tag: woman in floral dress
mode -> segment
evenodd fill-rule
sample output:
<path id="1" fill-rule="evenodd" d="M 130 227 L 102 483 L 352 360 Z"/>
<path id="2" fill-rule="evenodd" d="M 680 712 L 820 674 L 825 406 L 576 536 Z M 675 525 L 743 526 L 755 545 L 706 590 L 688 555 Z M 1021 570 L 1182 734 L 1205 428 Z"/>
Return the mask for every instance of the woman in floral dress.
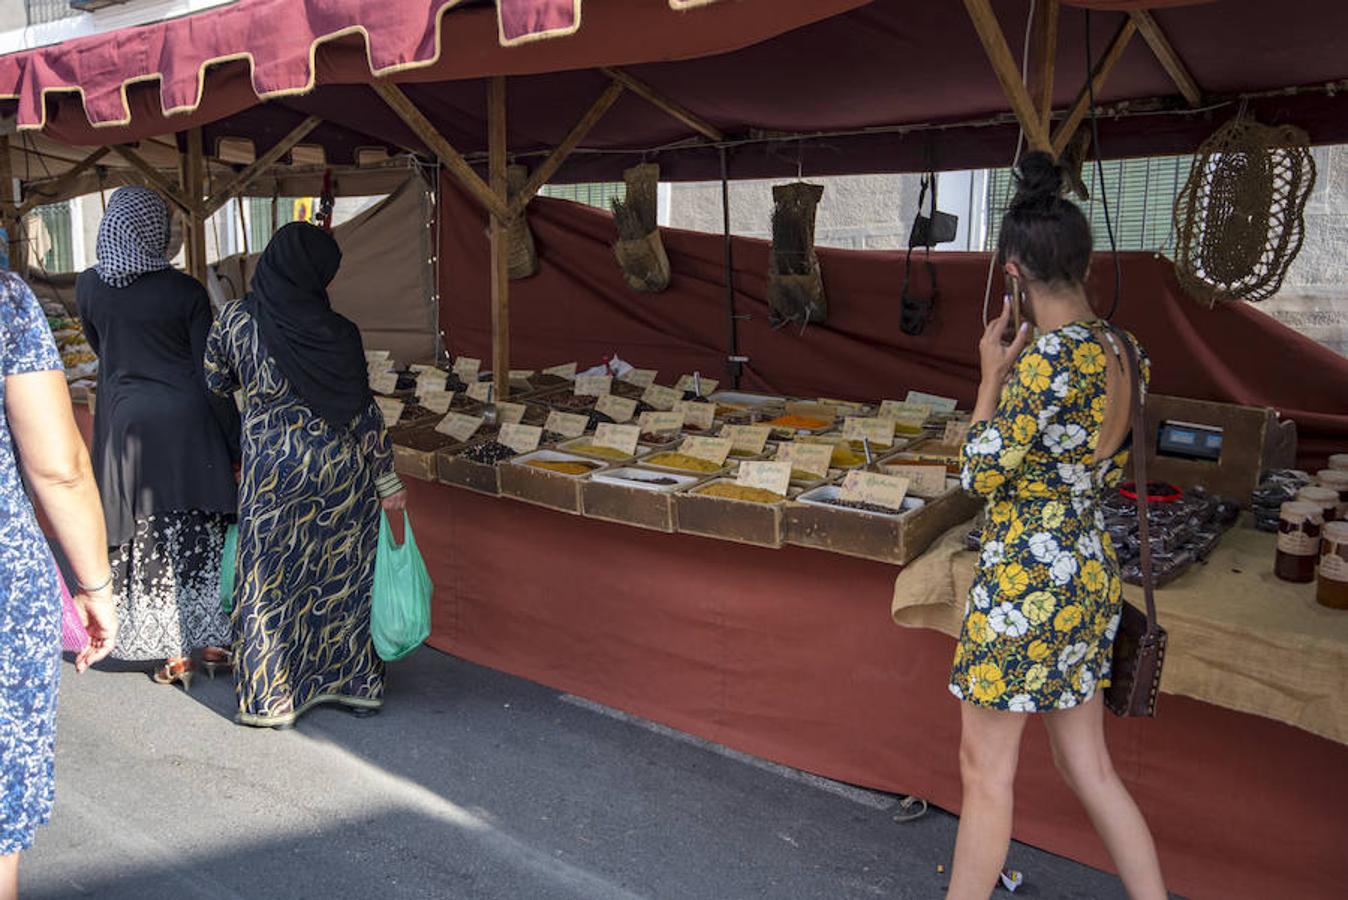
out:
<path id="1" fill-rule="evenodd" d="M 998 259 L 1028 294 L 1027 320 L 1008 346 L 1003 342 L 1017 298 L 1010 298 L 980 341 L 982 380 L 963 457 L 963 486 L 989 498 L 988 522 L 954 660 L 950 689 L 962 704 L 961 769 L 964 799 L 948 898 L 985 900 L 995 887 L 1009 845 L 1018 751 L 1028 713 L 1042 713 L 1062 776 L 1078 795 L 1111 854 L 1131 899 L 1152 900 L 1166 896 L 1155 848 L 1145 820 L 1115 772 L 1104 740 L 1101 692 L 1109 683 L 1112 647 L 1120 619 L 1121 577 L 1098 503 L 1105 491 L 1118 486 L 1128 456 L 1131 389 L 1113 333 L 1093 314 L 1084 286 L 1093 241 L 1082 211 L 1061 197 L 1062 173 L 1046 154 L 1034 153 L 1020 163 L 1018 193 L 1003 220 Z M 1150 372 L 1140 348 L 1129 335 L 1139 356 L 1144 380 Z"/>

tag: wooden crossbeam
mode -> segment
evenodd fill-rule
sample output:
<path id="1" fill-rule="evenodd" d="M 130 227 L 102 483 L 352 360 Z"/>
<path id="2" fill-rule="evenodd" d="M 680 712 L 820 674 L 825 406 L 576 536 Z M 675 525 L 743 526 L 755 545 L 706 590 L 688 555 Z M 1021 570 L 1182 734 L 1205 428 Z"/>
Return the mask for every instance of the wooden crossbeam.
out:
<path id="1" fill-rule="evenodd" d="M 603 67 L 602 72 L 611 79 L 621 84 L 629 91 L 647 101 L 710 140 L 716 142 L 725 141 L 725 134 L 690 111 L 680 104 L 664 95 L 651 86 L 620 69 Z"/>
<path id="2" fill-rule="evenodd" d="M 1030 37 L 1028 68 L 1028 90 L 1045 133 L 1051 129 L 1051 120 L 1055 74 L 1055 67 L 1058 45 L 1058 29 L 1060 9 L 1059 0 L 1041 0 L 1035 8 L 1035 19 Z"/>
<path id="3" fill-rule="evenodd" d="M 244 189 L 302 140 L 322 122 L 321 117 L 309 116 L 260 157 L 237 174 L 205 202 L 205 216 L 208 217 L 221 208 L 236 194 Z"/>
<path id="4" fill-rule="evenodd" d="M 186 255 L 188 273 L 204 285 L 207 279 L 206 215 L 203 208 L 206 189 L 206 169 L 202 127 L 189 128 L 186 133 L 186 152 L 182 155 L 181 178 L 181 188 L 183 196 L 191 199 L 193 208 L 187 216 Z"/>
<path id="5" fill-rule="evenodd" d="M 189 216 L 197 213 L 196 204 L 188 201 L 176 187 L 132 148 L 125 145 L 116 145 L 113 149 L 145 178 L 150 185 L 163 194 L 182 211 Z"/>
<path id="6" fill-rule="evenodd" d="M 1033 150 L 1051 150 L 1048 128 L 1042 123 L 1037 109 L 1023 82 L 998 20 L 990 5 L 990 0 L 964 0 L 965 6 L 988 58 L 1016 117 L 1025 133 Z"/>
<path id="7" fill-rule="evenodd" d="M 111 150 L 107 147 L 101 147 L 86 156 L 73 167 L 45 184 L 41 193 L 31 187 L 29 191 L 30 195 L 18 209 L 16 215 L 21 218 L 52 197 L 58 197 L 84 173 L 95 165 Z"/>
<path id="8" fill-rule="evenodd" d="M 1138 29 L 1135 20 L 1130 17 L 1125 19 L 1116 32 L 1095 67 L 1087 85 L 1083 85 L 1065 119 L 1059 126 L 1052 139 L 1052 151 L 1055 156 L 1061 155 L 1089 110 L 1092 93 L 1098 98 L 1104 84 Z"/>
<path id="9" fill-rule="evenodd" d="M 427 147 L 438 157 L 441 163 L 486 210 L 504 219 L 509 217 L 505 201 L 495 195 L 488 186 L 459 152 L 438 132 L 430 121 L 397 85 L 382 79 L 375 79 L 371 87 Z"/>
<path id="10" fill-rule="evenodd" d="M 492 214 L 489 225 L 492 316 L 492 361 L 496 400 L 508 400 L 510 389 L 509 261 L 508 222 L 502 215 Z M 508 203 L 506 95 L 506 81 L 504 76 L 493 76 L 488 83 L 488 147 L 490 191 L 503 204 Z"/>
<path id="11" fill-rule="evenodd" d="M 538 192 L 552 177 L 590 131 L 623 93 L 625 87 L 620 81 L 613 81 L 595 101 L 562 141 L 539 167 L 531 175 L 529 180 L 519 194 L 510 202 L 508 218 L 513 218 L 521 212 Z"/>
<path id="12" fill-rule="evenodd" d="M 1151 13 L 1146 10 L 1133 10 L 1130 15 L 1138 30 L 1174 83 L 1191 107 L 1198 107 L 1202 100 L 1202 93 L 1194 79 Z"/>

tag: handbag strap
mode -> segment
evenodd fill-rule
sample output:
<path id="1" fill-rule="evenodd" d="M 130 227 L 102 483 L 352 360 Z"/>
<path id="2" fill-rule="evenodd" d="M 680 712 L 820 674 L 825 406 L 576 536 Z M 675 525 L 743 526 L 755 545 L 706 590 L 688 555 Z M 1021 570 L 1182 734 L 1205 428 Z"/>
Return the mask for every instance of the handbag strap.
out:
<path id="1" fill-rule="evenodd" d="M 1123 331 L 1109 323 L 1104 323 L 1109 341 L 1131 384 L 1130 397 L 1133 466 L 1140 541 L 1140 564 L 1147 619 L 1147 634 L 1152 635 L 1159 631 L 1155 605 L 1152 551 L 1149 536 L 1149 496 L 1146 466 L 1146 427 L 1141 368 L 1136 347 Z"/>

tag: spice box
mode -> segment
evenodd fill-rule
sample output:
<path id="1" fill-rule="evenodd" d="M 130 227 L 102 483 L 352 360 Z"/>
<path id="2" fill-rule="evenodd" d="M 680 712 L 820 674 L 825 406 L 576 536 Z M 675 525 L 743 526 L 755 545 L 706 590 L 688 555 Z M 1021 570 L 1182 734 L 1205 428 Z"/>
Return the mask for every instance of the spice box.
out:
<path id="1" fill-rule="evenodd" d="M 676 450 L 654 451 L 638 460 L 643 467 L 663 470 L 685 475 L 696 475 L 700 477 L 706 477 L 721 474 L 725 471 L 724 467 L 717 466 L 706 460 L 680 453 Z"/>
<path id="2" fill-rule="evenodd" d="M 579 515 L 582 509 L 581 491 L 585 476 L 605 468 L 606 463 L 557 450 L 539 450 L 514 458 L 509 465 L 500 466 L 500 487 L 502 495 L 540 506 Z"/>
<path id="3" fill-rule="evenodd" d="M 587 436 L 563 441 L 556 445 L 555 449 L 562 452 L 602 461 L 607 465 L 619 465 L 631 463 L 639 456 L 649 451 L 652 448 L 639 446 L 636 454 L 626 454 L 621 450 L 597 444 L 595 437 Z"/>
<path id="4" fill-rule="evenodd" d="M 907 564 L 923 552 L 946 531 L 976 515 L 983 506 L 982 499 L 954 487 L 932 499 L 905 498 L 901 515 L 883 514 L 834 505 L 842 488 L 836 484 L 829 484 L 801 494 L 784 512 L 785 541 L 790 544 L 894 564 Z"/>
<path id="5" fill-rule="evenodd" d="M 461 446 L 454 438 L 437 432 L 430 426 L 400 427 L 390 432 L 390 439 L 393 445 L 394 468 L 399 474 L 421 480 L 434 481 L 438 478 L 437 453 Z"/>
<path id="6" fill-rule="evenodd" d="M 717 478 L 675 495 L 675 523 L 678 532 L 771 548 L 780 548 L 784 541 L 784 513 L 786 497 L 774 502 L 759 502 L 712 495 L 705 492 L 737 488 L 745 490 L 732 479 Z"/>
<path id="7" fill-rule="evenodd" d="M 437 472 L 440 482 L 494 496 L 500 495 L 500 464 L 509 460 L 514 454 L 508 448 L 504 448 L 505 455 L 494 461 L 488 462 L 473 458 L 473 454 L 479 456 L 488 445 L 496 445 L 495 440 L 473 442 L 447 451 L 440 451 L 436 454 Z"/>
<path id="8" fill-rule="evenodd" d="M 586 517 L 669 533 L 677 529 L 675 492 L 697 485 L 701 479 L 696 476 L 631 467 L 624 467 L 596 472 L 582 486 L 583 513 Z"/>

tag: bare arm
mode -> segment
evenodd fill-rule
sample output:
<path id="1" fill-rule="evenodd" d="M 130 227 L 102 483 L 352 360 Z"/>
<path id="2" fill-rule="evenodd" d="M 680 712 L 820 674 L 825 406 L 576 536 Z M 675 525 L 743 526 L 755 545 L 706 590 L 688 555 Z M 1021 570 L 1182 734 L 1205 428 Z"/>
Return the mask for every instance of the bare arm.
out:
<path id="1" fill-rule="evenodd" d="M 64 374 L 59 371 L 39 371 L 7 376 L 5 380 L 5 409 L 25 475 L 74 571 L 78 584 L 71 587 L 90 634 L 91 644 L 76 662 L 80 670 L 108 655 L 114 644 L 116 627 L 104 517 L 88 451 L 76 425 Z M 102 586 L 98 591 L 84 590 Z"/>

